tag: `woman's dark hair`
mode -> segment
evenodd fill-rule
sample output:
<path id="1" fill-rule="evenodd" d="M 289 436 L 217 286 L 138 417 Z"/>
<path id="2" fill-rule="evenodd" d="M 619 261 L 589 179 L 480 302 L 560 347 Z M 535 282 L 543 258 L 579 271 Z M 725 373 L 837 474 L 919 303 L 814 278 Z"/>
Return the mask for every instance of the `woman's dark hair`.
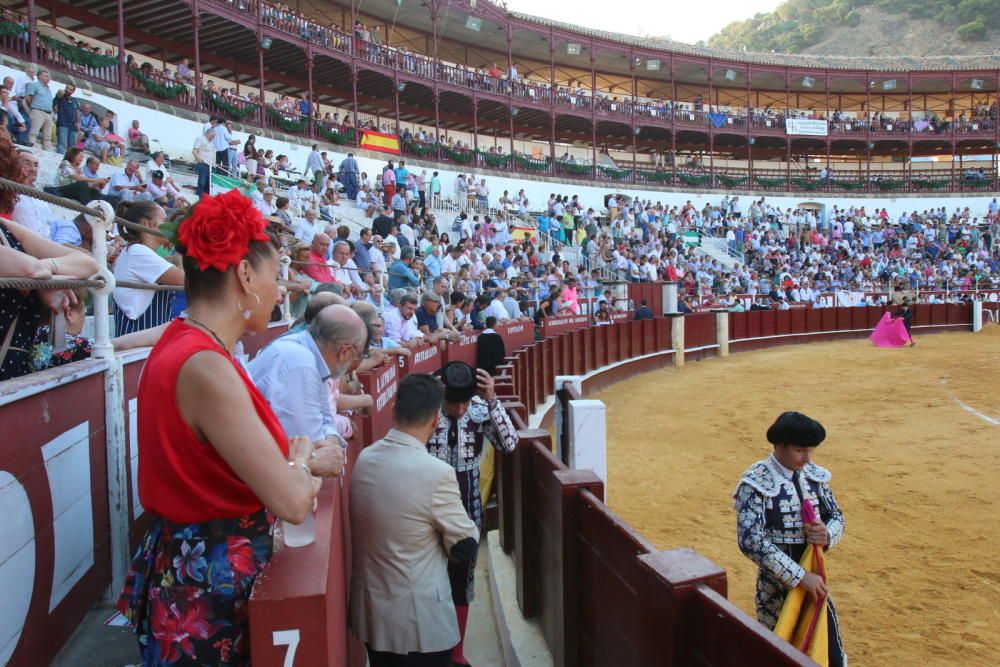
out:
<path id="1" fill-rule="evenodd" d="M 275 205 L 278 210 L 282 209 L 289 204 L 289 199 L 283 196 L 279 196 L 276 200 Z"/>
<path id="2" fill-rule="evenodd" d="M 73 147 L 68 148 L 64 154 L 63 159 L 71 164 L 72 164 L 75 159 L 77 155 L 81 154 L 84 151 L 78 147 L 73 146 Z"/>
<path id="3" fill-rule="evenodd" d="M 393 418 L 397 425 L 405 427 L 421 425 L 429 421 L 431 417 L 440 411 L 443 399 L 444 387 L 440 380 L 428 374 L 409 374 L 400 382 L 397 392 L 395 404 L 392 411 Z"/>
<path id="4" fill-rule="evenodd" d="M 220 271 L 212 267 L 200 268 L 195 260 L 186 254 L 186 248 L 177 240 L 175 244 L 177 250 L 182 256 L 182 266 L 185 275 L 184 290 L 188 300 L 196 300 L 202 298 L 211 298 L 221 292 L 224 287 L 229 271 Z M 250 241 L 245 257 L 256 270 L 264 261 L 276 255 L 281 246 L 279 240 L 269 232 L 265 231 L 268 236 L 268 241 Z M 178 209 L 170 216 L 169 223 L 178 222 L 178 227 L 192 214 L 194 206 L 183 209 Z"/>
<path id="5" fill-rule="evenodd" d="M 137 224 L 142 224 L 144 220 L 151 219 L 156 209 L 160 208 L 156 202 L 149 200 L 142 200 L 131 202 L 122 202 L 118 204 L 115 212 L 116 216 Z M 122 226 L 119 231 L 122 238 L 130 245 L 140 242 L 142 232 L 133 228 Z"/>
<path id="6" fill-rule="evenodd" d="M 16 149 L 6 128 L 0 126 L 0 177 L 21 183 L 23 169 Z M 0 213 L 8 213 L 12 212 L 17 201 L 18 195 L 12 191 L 0 190 Z"/>

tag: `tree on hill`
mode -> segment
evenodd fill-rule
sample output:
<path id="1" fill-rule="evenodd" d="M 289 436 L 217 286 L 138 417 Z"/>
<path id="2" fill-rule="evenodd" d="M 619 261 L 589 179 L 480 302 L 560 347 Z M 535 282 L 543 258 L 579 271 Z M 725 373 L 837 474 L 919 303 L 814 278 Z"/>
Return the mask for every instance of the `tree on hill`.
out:
<path id="1" fill-rule="evenodd" d="M 871 5 L 891 15 L 905 15 L 911 18 L 931 20 L 943 30 L 957 34 L 960 39 L 968 41 L 983 40 L 991 29 L 1000 29 L 1000 0 L 891 0 L 787 0 L 770 13 L 759 13 L 750 19 L 731 23 L 707 41 L 711 47 L 752 51 L 798 53 L 821 42 L 834 29 L 841 27 L 856 27 L 863 20 L 859 9 Z"/>

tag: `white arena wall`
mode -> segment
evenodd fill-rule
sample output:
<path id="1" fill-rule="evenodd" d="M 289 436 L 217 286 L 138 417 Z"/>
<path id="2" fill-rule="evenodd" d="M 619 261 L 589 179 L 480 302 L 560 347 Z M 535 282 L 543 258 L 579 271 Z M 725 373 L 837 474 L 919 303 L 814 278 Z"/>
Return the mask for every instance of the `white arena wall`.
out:
<path id="1" fill-rule="evenodd" d="M 447 198 L 452 192 L 452 183 L 459 172 L 487 178 L 493 203 L 506 189 L 513 195 L 523 188 L 534 210 L 544 205 L 550 194 L 579 195 L 582 202 L 598 211 L 603 205 L 603 196 L 612 192 L 653 199 L 668 206 L 681 205 L 690 200 L 700 207 L 706 202 L 717 203 L 727 190 L 689 192 L 659 188 L 607 183 L 603 186 L 594 186 L 572 181 L 562 181 L 535 176 L 520 178 L 504 177 L 488 170 L 473 169 L 462 172 L 402 156 L 412 168 L 427 170 L 429 176 L 437 169 L 442 180 L 443 195 Z M 950 212 L 958 208 L 969 207 L 975 217 L 984 215 L 990 198 L 1000 195 L 997 191 L 972 195 L 933 196 L 888 193 L 882 196 L 839 193 L 835 196 L 823 196 L 818 193 L 801 193 L 795 197 L 731 190 L 745 201 L 744 212 L 750 200 L 763 196 L 782 209 L 795 208 L 804 203 L 820 204 L 827 212 L 835 205 L 863 205 L 868 212 L 885 207 L 893 218 L 907 211 L 944 207 Z M 170 155 L 191 161 L 191 148 L 197 133 L 201 131 L 201 123 L 150 108 L 134 104 L 90 90 L 82 90 L 77 93 L 84 100 L 90 100 L 114 111 L 118 116 L 117 131 L 123 135 L 133 120 L 139 120 L 143 131 L 148 134 L 153 150 L 160 148 Z M 294 168 L 303 170 L 311 145 L 307 139 L 297 142 L 258 137 L 257 146 L 274 150 L 275 154 L 287 154 Z M 373 179 L 387 160 L 397 156 L 371 157 L 378 154 L 367 151 L 354 150 L 359 164 Z M 338 163 L 346 154 L 344 147 L 321 143 L 321 147 Z M 16 76 L 21 72 L 7 65 L 0 65 L 0 76 Z M 61 73 L 53 72 L 53 90 L 61 88 L 66 79 Z M 242 142 L 250 133 L 237 131 L 234 136 Z"/>

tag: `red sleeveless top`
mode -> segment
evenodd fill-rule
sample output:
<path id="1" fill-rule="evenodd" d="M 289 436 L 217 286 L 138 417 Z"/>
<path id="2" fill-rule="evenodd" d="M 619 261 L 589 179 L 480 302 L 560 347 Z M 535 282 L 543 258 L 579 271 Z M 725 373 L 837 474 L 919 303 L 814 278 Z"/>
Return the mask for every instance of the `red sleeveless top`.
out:
<path id="1" fill-rule="evenodd" d="M 137 405 L 139 466 L 138 471 L 139 499 L 145 509 L 175 523 L 197 523 L 215 519 L 234 518 L 260 510 L 263 505 L 255 494 L 234 472 L 210 443 L 201 441 L 181 417 L 176 400 L 177 381 L 181 367 L 193 355 L 204 350 L 224 354 L 217 343 L 206 333 L 177 319 L 167 329 L 148 357 L 139 383 Z M 243 387 L 233 387 L 234 391 L 248 391 L 258 415 L 284 456 L 288 454 L 288 438 L 266 400 L 236 360 L 230 360 L 243 382 Z M 225 421 L 234 417 L 219 413 L 216 418 Z"/>

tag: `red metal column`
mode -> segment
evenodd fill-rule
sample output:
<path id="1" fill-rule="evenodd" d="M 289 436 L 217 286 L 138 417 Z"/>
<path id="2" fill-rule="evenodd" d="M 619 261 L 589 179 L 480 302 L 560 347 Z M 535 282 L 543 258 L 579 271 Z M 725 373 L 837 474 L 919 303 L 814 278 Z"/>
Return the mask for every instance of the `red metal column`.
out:
<path id="1" fill-rule="evenodd" d="M 117 16 L 117 35 L 118 57 L 118 74 L 119 84 L 122 90 L 128 90 L 125 66 L 126 61 L 125 44 L 124 11 L 123 0 L 117 0 L 116 6 Z"/>
<path id="2" fill-rule="evenodd" d="M 872 117 L 871 102 L 871 89 L 872 85 L 871 72 L 866 71 L 864 81 L 866 89 L 865 116 L 866 138 L 866 150 L 867 152 L 865 190 L 870 192 L 871 188 L 870 176 L 871 166 L 871 152 L 873 145 L 871 131 L 871 121 Z"/>
<path id="3" fill-rule="evenodd" d="M 192 16 L 194 59 L 195 106 L 198 111 L 202 109 L 201 99 L 202 91 L 202 80 L 200 50 L 200 0 L 193 0 L 192 5 Z M 237 73 L 236 78 L 238 88 L 239 82 L 239 77 Z"/>
<path id="4" fill-rule="evenodd" d="M 786 133 L 785 137 L 786 143 L 786 188 L 790 189 L 790 176 L 791 172 L 790 167 L 792 157 L 791 148 L 792 139 L 787 130 L 787 119 L 791 116 L 790 101 L 790 72 L 786 67 L 785 74 L 786 98 L 786 107 L 785 112 L 786 124 Z"/>
<path id="5" fill-rule="evenodd" d="M 669 64 L 671 83 L 671 102 L 670 121 L 671 143 L 670 178 L 669 183 L 674 183 L 676 179 L 677 147 L 676 142 L 676 127 L 677 85 L 674 64 L 674 55 L 671 51 L 669 59 Z"/>
<path id="6" fill-rule="evenodd" d="M 309 121 L 306 129 L 310 137 L 314 137 L 318 134 L 312 121 L 314 115 L 315 105 L 314 83 L 313 78 L 314 60 L 314 56 L 311 43 L 307 43 L 306 50 L 307 90 L 307 97 L 309 114 L 308 115 Z"/>
<path id="7" fill-rule="evenodd" d="M 266 106 L 264 68 L 264 50 L 258 43 L 258 64 L 259 86 L 259 98 L 261 123 L 262 127 L 267 125 L 267 115 L 265 111 Z"/>
<path id="8" fill-rule="evenodd" d="M 824 116 L 827 121 L 827 134 L 825 138 L 826 148 L 826 167 L 828 174 L 830 169 L 831 149 L 831 132 L 832 128 L 831 124 L 830 101 L 830 73 L 828 69 L 825 73 L 824 87 L 825 85 L 825 109 Z M 823 190 L 829 190 L 832 179 L 828 178 L 826 183 L 823 184 Z"/>
<path id="9" fill-rule="evenodd" d="M 355 146 L 360 146 L 361 134 L 358 105 L 358 94 L 357 89 L 358 75 L 356 60 L 352 62 L 352 76 L 351 74 L 352 86 L 353 123 L 355 138 L 354 139 Z"/>
<path id="10" fill-rule="evenodd" d="M 913 176 L 913 164 L 912 160 L 913 156 L 913 112 L 912 71 L 909 71 L 907 77 L 908 98 L 907 103 L 908 119 L 907 142 L 908 148 L 907 161 L 905 166 L 906 172 L 906 184 L 908 192 L 913 190 L 912 182 Z"/>
<path id="11" fill-rule="evenodd" d="M 257 5 L 256 21 L 257 23 L 257 39 L 259 87 L 259 110 L 261 127 L 265 127 L 267 123 L 265 87 L 264 68 L 264 50 L 261 45 L 262 36 L 262 9 L 263 3 L 258 0 Z"/>
<path id="12" fill-rule="evenodd" d="M 479 149 L 478 136 L 479 132 L 478 121 L 478 97 L 474 91 L 472 100 L 473 106 L 473 164 L 479 165 Z M 398 103 L 398 95 L 397 97 L 397 105 Z"/>
<path id="13" fill-rule="evenodd" d="M 511 94 L 513 94 L 514 88 L 514 82 L 510 76 L 513 69 L 512 42 L 512 28 L 509 16 L 506 28 L 506 33 L 508 52 L 507 74 L 510 87 Z"/>
<path id="14" fill-rule="evenodd" d="M 596 179 L 598 174 L 597 161 L 597 141 L 596 124 L 597 120 L 596 115 L 597 94 L 596 73 L 596 41 L 592 38 L 590 46 L 591 72 L 591 113 L 592 135 L 592 177 Z"/>
<path id="15" fill-rule="evenodd" d="M 550 61 L 550 125 L 551 129 L 550 140 L 550 172 L 555 174 L 556 166 L 556 117 L 555 104 L 557 93 L 556 79 L 554 58 L 555 46 L 555 38 L 554 29 L 550 29 L 549 39 Z"/>
<path id="16" fill-rule="evenodd" d="M 29 39 L 29 59 L 31 63 L 37 63 L 38 59 L 37 36 L 37 28 L 36 5 L 35 0 L 27 0 L 27 15 Z M 121 5 L 121 0 L 119 0 L 119 9 Z"/>
<path id="17" fill-rule="evenodd" d="M 430 5 L 433 41 L 433 50 L 432 55 L 435 69 L 434 74 L 434 87 L 433 91 L 434 103 L 434 122 L 435 126 L 434 147 L 434 154 L 435 160 L 440 160 L 440 148 L 438 140 L 440 136 L 440 97 L 439 80 L 442 73 L 441 64 L 438 55 L 438 42 L 437 23 L 438 19 L 437 6 L 436 2 L 431 2 Z"/>
<path id="18" fill-rule="evenodd" d="M 631 111 L 630 115 L 631 119 L 632 163 L 632 173 L 631 180 L 634 184 L 636 175 L 637 149 L 636 143 L 637 135 L 636 115 L 637 95 L 636 62 L 635 50 L 630 50 L 631 97 Z"/>
<path id="19" fill-rule="evenodd" d="M 714 162 L 714 125 L 709 117 L 708 129 L 709 135 L 709 186 L 711 187 L 715 185 Z M 708 59 L 708 113 L 712 113 L 713 89 L 713 81 L 714 67 L 711 59 Z"/>
<path id="20" fill-rule="evenodd" d="M 961 180 L 956 180 L 955 173 L 954 159 L 957 152 L 955 129 L 957 122 L 957 102 L 956 104 L 957 88 L 956 73 L 953 71 L 951 75 L 950 100 L 949 103 L 950 107 L 951 125 L 950 129 L 951 137 L 952 169 L 952 179 L 951 190 L 957 189 L 957 184 Z M 959 179 L 963 176 L 959 173 Z"/>
<path id="21" fill-rule="evenodd" d="M 513 101 L 512 100 L 509 112 L 510 149 L 510 153 L 509 166 L 512 171 L 517 171 L 517 163 L 514 157 L 514 110 L 515 110 Z"/>

